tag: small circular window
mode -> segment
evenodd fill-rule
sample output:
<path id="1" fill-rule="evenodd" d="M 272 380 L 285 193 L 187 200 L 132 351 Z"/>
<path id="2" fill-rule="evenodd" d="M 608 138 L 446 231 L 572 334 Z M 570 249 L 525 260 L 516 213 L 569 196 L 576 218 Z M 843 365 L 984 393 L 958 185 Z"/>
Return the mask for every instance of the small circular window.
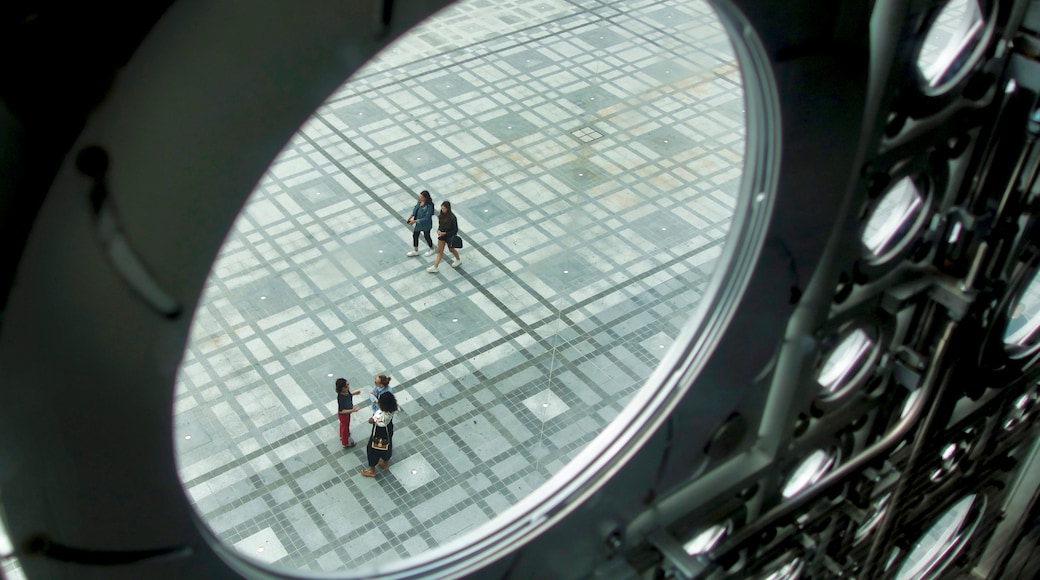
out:
<path id="1" fill-rule="evenodd" d="M 973 534 L 984 510 L 985 498 L 974 494 L 963 498 L 945 512 L 920 538 L 901 566 L 896 576 L 896 580 L 908 580 L 929 577 L 934 577 L 945 570 L 958 556 Z"/>
<path id="2" fill-rule="evenodd" d="M 904 177 L 887 190 L 869 217 L 861 239 L 870 258 L 884 262 L 904 247 L 923 221 L 925 201 L 924 195 L 915 180 L 910 177 Z"/>
<path id="3" fill-rule="evenodd" d="M 931 473 L 930 478 L 934 483 L 942 480 L 957 469 L 962 459 L 970 453 L 974 445 L 977 433 L 974 429 L 966 429 L 956 441 L 951 442 L 944 446 L 940 454 L 939 463 L 937 467 Z"/>
<path id="4" fill-rule="evenodd" d="M 1007 315 L 1007 325 L 1004 332 L 1003 340 L 1010 354 L 1015 355 L 1024 355 L 1033 352 L 1037 346 L 1038 327 L 1040 329 L 1040 275 L 1036 275 L 1027 285 L 1018 301 L 1013 305 Z"/>
<path id="5" fill-rule="evenodd" d="M 825 357 L 817 377 L 817 381 L 825 395 L 829 398 L 834 398 L 846 393 L 852 388 L 858 385 L 867 374 L 876 358 L 878 351 L 875 342 L 867 332 L 860 328 L 847 333 L 844 337 Z"/>
<path id="6" fill-rule="evenodd" d="M 860 543 L 872 533 L 882 521 L 888 510 L 888 505 L 891 498 L 891 494 L 886 494 L 874 502 L 871 508 L 872 512 L 869 518 L 864 521 L 857 529 L 853 540 L 855 544 Z"/>
<path id="7" fill-rule="evenodd" d="M 782 494 L 785 499 L 790 499 L 810 487 L 817 482 L 837 464 L 837 453 L 833 451 L 816 450 L 800 463 L 790 475 L 782 490 Z"/>
<path id="8" fill-rule="evenodd" d="M 1037 396 L 1035 392 L 1025 393 L 1016 398 L 1007 414 L 1003 423 L 1003 428 L 1008 431 L 1013 430 L 1024 424 L 1029 423 L 1034 415 L 1037 407 Z"/>
<path id="9" fill-rule="evenodd" d="M 909 394 L 900 412 L 900 420 L 905 419 L 906 417 L 917 402 L 921 395 L 921 389 L 916 389 Z"/>
<path id="10" fill-rule="evenodd" d="M 761 580 L 795 580 L 801 577 L 805 566 L 804 561 L 801 557 L 794 557 L 765 575 L 760 576 Z"/>
<path id="11" fill-rule="evenodd" d="M 938 90 L 947 85 L 967 69 L 975 50 L 983 36 L 985 23 L 978 0 L 951 0 L 943 8 L 931 25 L 918 55 L 917 64 L 922 79 L 929 89 Z"/>
<path id="12" fill-rule="evenodd" d="M 728 521 L 722 524 L 716 524 L 699 532 L 684 544 L 684 550 L 688 555 L 695 556 L 709 552 L 717 546 L 731 531 L 732 523 Z"/>

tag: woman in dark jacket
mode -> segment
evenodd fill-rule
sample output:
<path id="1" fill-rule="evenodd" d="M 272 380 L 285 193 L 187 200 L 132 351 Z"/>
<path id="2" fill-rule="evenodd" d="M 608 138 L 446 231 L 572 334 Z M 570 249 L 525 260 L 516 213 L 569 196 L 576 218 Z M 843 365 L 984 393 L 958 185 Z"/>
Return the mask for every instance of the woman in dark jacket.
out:
<path id="1" fill-rule="evenodd" d="M 419 255 L 419 250 L 418 246 L 420 232 L 424 235 L 427 244 L 430 249 L 423 255 L 428 256 L 434 254 L 434 248 L 430 233 L 432 226 L 432 217 L 434 212 L 433 201 L 428 191 L 424 190 L 419 194 L 418 202 L 414 208 L 410 217 L 408 218 L 407 223 L 414 224 L 413 233 L 413 250 L 406 255 L 410 257 Z"/>
<path id="2" fill-rule="evenodd" d="M 428 268 L 427 272 L 432 273 L 436 273 L 444 251 L 446 246 L 455 258 L 450 265 L 456 269 L 461 264 L 461 258 L 458 251 L 451 246 L 451 241 L 458 233 L 458 223 L 456 217 L 452 212 L 450 202 L 444 201 L 441 205 L 441 210 L 438 216 L 438 237 L 437 252 L 434 265 Z"/>
<path id="3" fill-rule="evenodd" d="M 398 409 L 398 405 L 394 393 L 386 392 L 378 398 L 379 410 L 367 421 L 373 425 L 372 434 L 366 447 L 369 468 L 361 470 L 361 476 L 376 478 L 375 466 L 378 465 L 382 468 L 388 470 L 389 466 L 388 462 L 392 456 L 393 446 L 393 418 Z M 386 442 L 386 449 L 380 449 L 375 446 L 377 440 Z"/>

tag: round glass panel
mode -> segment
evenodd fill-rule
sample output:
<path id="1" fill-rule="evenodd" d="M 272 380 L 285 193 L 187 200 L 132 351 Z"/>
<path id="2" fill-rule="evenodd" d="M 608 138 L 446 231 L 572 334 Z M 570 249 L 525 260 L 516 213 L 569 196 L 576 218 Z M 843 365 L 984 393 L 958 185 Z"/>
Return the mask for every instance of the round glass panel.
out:
<path id="1" fill-rule="evenodd" d="M 876 500 L 872 507 L 872 515 L 860 525 L 855 533 L 853 542 L 858 543 L 866 539 L 880 523 L 884 517 L 888 510 L 888 503 L 891 498 L 891 494 L 889 493 Z"/>
<path id="2" fill-rule="evenodd" d="M 976 527 L 985 506 L 985 498 L 973 494 L 963 498 L 946 511 L 921 537 L 906 558 L 895 577 L 898 580 L 913 580 L 934 576 L 944 571 L 958 555 L 970 538 Z"/>
<path id="3" fill-rule="evenodd" d="M 904 419 L 908 415 L 910 411 L 916 403 L 921 394 L 921 389 L 917 389 L 911 392 L 904 403 L 900 413 L 900 419 Z"/>
<path id="4" fill-rule="evenodd" d="M 862 238 L 865 247 L 872 258 L 881 259 L 900 246 L 908 237 L 921 214 L 924 204 L 924 199 L 913 179 L 905 176 L 886 192 L 868 219 Z"/>
<path id="5" fill-rule="evenodd" d="M 1037 397 L 1035 393 L 1025 393 L 1016 398 L 1004 421 L 1003 426 L 1005 430 L 1013 430 L 1021 425 L 1029 422 L 1036 408 Z"/>
<path id="6" fill-rule="evenodd" d="M 730 532 L 731 525 L 728 521 L 727 523 L 715 525 L 701 531 L 684 544 L 684 549 L 688 555 L 694 556 L 706 553 L 710 551 Z"/>
<path id="7" fill-rule="evenodd" d="M 1008 320 L 1003 339 L 1006 346 L 1013 352 L 1029 351 L 1037 345 L 1037 331 L 1040 326 L 1040 273 L 1038 273 L 1024 289 L 1020 298 L 1011 308 L 1008 314 Z"/>
<path id="8" fill-rule="evenodd" d="M 763 580 L 795 580 L 801 577 L 802 572 L 804 568 L 804 562 L 801 558 L 795 557 L 787 562 L 777 569 L 760 578 Z"/>
<path id="9" fill-rule="evenodd" d="M 974 429 L 967 429 L 961 435 L 959 439 L 944 446 L 940 452 L 939 465 L 930 475 L 930 479 L 936 483 L 957 469 L 959 462 L 972 450 L 977 433 Z"/>
<path id="10" fill-rule="evenodd" d="M 584 22 L 596 10 L 557 0 L 518 5 L 462 1 L 447 7 L 396 40 L 339 87 L 290 140 L 260 180 L 225 241 L 199 302 L 178 378 L 174 415 L 179 477 L 191 503 L 219 540 L 239 553 L 279 569 L 349 570 L 360 575 L 377 561 L 390 566 L 484 537 L 473 530 L 498 527 L 521 508 L 539 510 L 545 496 L 561 497 L 547 482 L 564 472 L 589 476 L 575 463 L 604 430 L 628 422 L 627 413 L 586 414 L 575 404 L 582 396 L 634 406 L 646 403 L 636 395 L 686 327 L 720 259 L 737 208 L 740 178 L 710 186 L 690 169 L 691 154 L 705 148 L 723 163 L 712 170 L 740 177 L 746 142 L 744 77 L 718 13 L 706 2 L 670 0 L 628 7 L 624 18 Z M 401 405 L 389 469 L 366 470 L 374 377 L 386 374 Z M 438 212 L 448 200 L 465 244 L 457 264 L 447 248 L 437 257 Z M 633 64 L 614 58 L 632 51 L 644 53 L 640 83 L 606 84 Z M 665 18 L 684 25 L 662 29 L 659 43 L 646 43 L 645 24 Z M 707 117 L 728 138 L 701 142 Z M 602 152 L 632 146 L 643 153 L 613 160 Z M 635 244 L 617 231 L 647 232 L 653 244 Z M 722 90 L 703 114 L 690 115 L 707 94 Z M 610 226 L 588 217 L 589 206 L 610 214 Z M 612 260 L 609 270 L 587 260 L 586 251 Z M 517 399 L 509 414 L 500 412 L 503 391 Z M 713 216 L 698 239 L 689 232 L 702 229 L 701 208 Z M 348 396 L 333 387 L 340 377 L 350 381 Z M 624 120 L 652 116 L 653 129 Z M 380 536 L 345 551 L 344 541 Z M 588 368 L 576 383 L 565 370 Z M 646 173 L 648 166 L 687 169 Z M 444 408 L 452 408 L 451 419 L 437 420 Z M 388 504 L 383 489 L 399 490 Z M 691 211 L 668 211 L 676 203 Z"/>
<path id="11" fill-rule="evenodd" d="M 800 463 L 788 479 L 782 490 L 782 494 L 785 499 L 789 499 L 819 481 L 835 464 L 835 457 L 833 453 L 822 450 L 816 450 Z"/>
<path id="12" fill-rule="evenodd" d="M 918 56 L 917 65 L 922 77 L 929 88 L 936 89 L 954 79 L 966 66 L 970 59 L 972 53 L 983 36 L 984 20 L 977 0 L 951 0 L 944 7 L 930 28 Z"/>
<path id="13" fill-rule="evenodd" d="M 845 337 L 826 358 L 819 372 L 817 380 L 824 392 L 829 395 L 834 395 L 844 391 L 855 384 L 863 375 L 868 366 L 875 344 L 869 335 L 863 329 L 856 329 Z"/>

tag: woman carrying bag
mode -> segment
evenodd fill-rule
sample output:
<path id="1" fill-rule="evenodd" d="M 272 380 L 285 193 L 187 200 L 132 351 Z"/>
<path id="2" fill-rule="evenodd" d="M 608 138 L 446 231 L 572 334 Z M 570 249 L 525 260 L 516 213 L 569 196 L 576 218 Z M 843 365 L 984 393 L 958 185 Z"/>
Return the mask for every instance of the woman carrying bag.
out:
<path id="1" fill-rule="evenodd" d="M 372 433 L 367 446 L 368 469 L 361 470 L 361 476 L 376 478 L 375 466 L 377 465 L 388 471 L 393 448 L 393 417 L 399 408 L 394 394 L 386 391 L 378 399 L 379 410 L 368 421 L 372 426 Z"/>
<path id="2" fill-rule="evenodd" d="M 425 270 L 430 273 L 437 273 L 439 264 L 441 260 L 446 247 L 455 258 L 450 265 L 456 269 L 461 263 L 461 256 L 455 247 L 452 247 L 452 242 L 458 233 L 458 222 L 456 216 L 452 213 L 451 204 L 447 200 L 441 203 L 441 210 L 438 216 L 438 240 L 435 261 L 433 265 Z"/>

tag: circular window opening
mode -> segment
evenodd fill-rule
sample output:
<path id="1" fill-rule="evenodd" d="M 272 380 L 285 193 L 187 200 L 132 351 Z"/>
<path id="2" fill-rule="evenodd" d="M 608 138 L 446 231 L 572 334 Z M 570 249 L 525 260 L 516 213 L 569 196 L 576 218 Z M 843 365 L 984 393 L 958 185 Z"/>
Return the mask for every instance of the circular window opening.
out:
<path id="1" fill-rule="evenodd" d="M 879 261 L 886 261 L 898 251 L 904 248 L 908 241 L 917 230 L 924 217 L 924 197 L 912 177 L 904 177 L 889 188 L 871 214 L 866 224 L 865 230 L 861 238 L 870 258 Z"/>
<path id="2" fill-rule="evenodd" d="M 921 395 L 921 389 L 914 389 L 908 396 L 902 407 L 900 414 L 900 420 L 905 419 L 912 409 Z"/>
<path id="3" fill-rule="evenodd" d="M 717 524 L 701 531 L 684 544 L 684 549 L 688 555 L 694 556 L 704 554 L 715 548 L 732 530 L 732 522 L 728 521 L 722 524 Z"/>
<path id="4" fill-rule="evenodd" d="M 835 466 L 837 459 L 837 451 L 816 450 L 801 462 L 790 475 L 782 490 L 782 496 L 786 499 L 790 499 L 816 483 Z"/>
<path id="5" fill-rule="evenodd" d="M 942 9 L 930 27 L 918 56 L 917 64 L 920 75 L 929 89 L 937 90 L 958 78 L 963 71 L 967 70 L 973 53 L 980 44 L 984 31 L 984 21 L 978 0 L 950 0 Z"/>
<path id="6" fill-rule="evenodd" d="M 845 336 L 841 341 L 825 358 L 817 377 L 817 381 L 827 398 L 837 398 L 847 393 L 854 387 L 860 384 L 865 376 L 869 373 L 877 357 L 878 350 L 875 342 L 867 332 L 861 328 L 857 328 Z"/>
<path id="7" fill-rule="evenodd" d="M 1027 424 L 1031 421 L 1036 409 L 1037 397 L 1036 393 L 1024 393 L 1015 399 L 1003 423 L 1003 428 L 1008 431 L 1012 431 L 1022 425 Z"/>
<path id="8" fill-rule="evenodd" d="M 521 508 L 536 510 L 553 475 L 585 472 L 570 463 L 619 417 L 638 404 L 635 396 L 688 323 L 715 270 L 734 216 L 745 148 L 745 105 L 741 71 L 718 16 L 708 3 L 675 0 L 629 8 L 623 20 L 593 18 L 596 8 L 546 0 L 537 9 L 463 1 L 445 9 L 390 46 L 339 88 L 288 143 L 258 184 L 224 243 L 199 303 L 178 378 L 174 412 L 178 472 L 188 498 L 215 537 L 238 554 L 278 569 L 364 574 L 374 564 L 403 567 L 447 545 L 463 545 Z M 464 244 L 459 264 L 445 248 L 437 270 L 424 233 L 409 223 L 422 190 L 430 191 L 435 214 L 450 200 Z M 388 375 L 399 405 L 389 466 L 367 472 L 375 375 Z M 341 420 L 337 378 L 349 380 L 348 411 Z M 671 41 L 648 45 L 642 32 L 651 26 Z M 439 216 L 433 215 L 431 240 L 436 251 Z"/>
<path id="9" fill-rule="evenodd" d="M 891 494 L 889 493 L 875 501 L 871 507 L 872 512 L 869 518 L 862 523 L 857 529 L 855 533 L 853 543 L 858 544 L 867 538 L 877 527 L 881 522 L 887 513 L 888 509 L 888 504 L 891 498 Z"/>
<path id="10" fill-rule="evenodd" d="M 1008 315 L 1007 324 L 1003 338 L 1005 346 L 1009 354 L 1013 356 L 1024 356 L 1036 351 L 1038 343 L 1037 337 L 1040 335 L 1037 331 L 1040 326 L 1040 274 L 1037 274 L 1027 285 L 1018 301 L 1012 306 Z"/>
<path id="11" fill-rule="evenodd" d="M 985 507 L 985 497 L 972 494 L 963 498 L 946 511 L 921 537 L 907 556 L 895 577 L 898 580 L 909 580 L 936 576 L 944 571 L 956 558 L 970 539 L 977 526 Z"/>
<path id="12" fill-rule="evenodd" d="M 949 443 L 941 449 L 938 467 L 931 473 L 930 478 L 932 482 L 939 482 L 956 470 L 962 459 L 968 455 L 972 449 L 977 435 L 975 429 L 968 429 L 962 433 L 958 440 Z"/>
<path id="13" fill-rule="evenodd" d="M 799 557 L 794 557 L 776 569 L 759 577 L 762 580 L 796 580 L 801 577 L 804 570 L 805 564 L 803 559 Z"/>

